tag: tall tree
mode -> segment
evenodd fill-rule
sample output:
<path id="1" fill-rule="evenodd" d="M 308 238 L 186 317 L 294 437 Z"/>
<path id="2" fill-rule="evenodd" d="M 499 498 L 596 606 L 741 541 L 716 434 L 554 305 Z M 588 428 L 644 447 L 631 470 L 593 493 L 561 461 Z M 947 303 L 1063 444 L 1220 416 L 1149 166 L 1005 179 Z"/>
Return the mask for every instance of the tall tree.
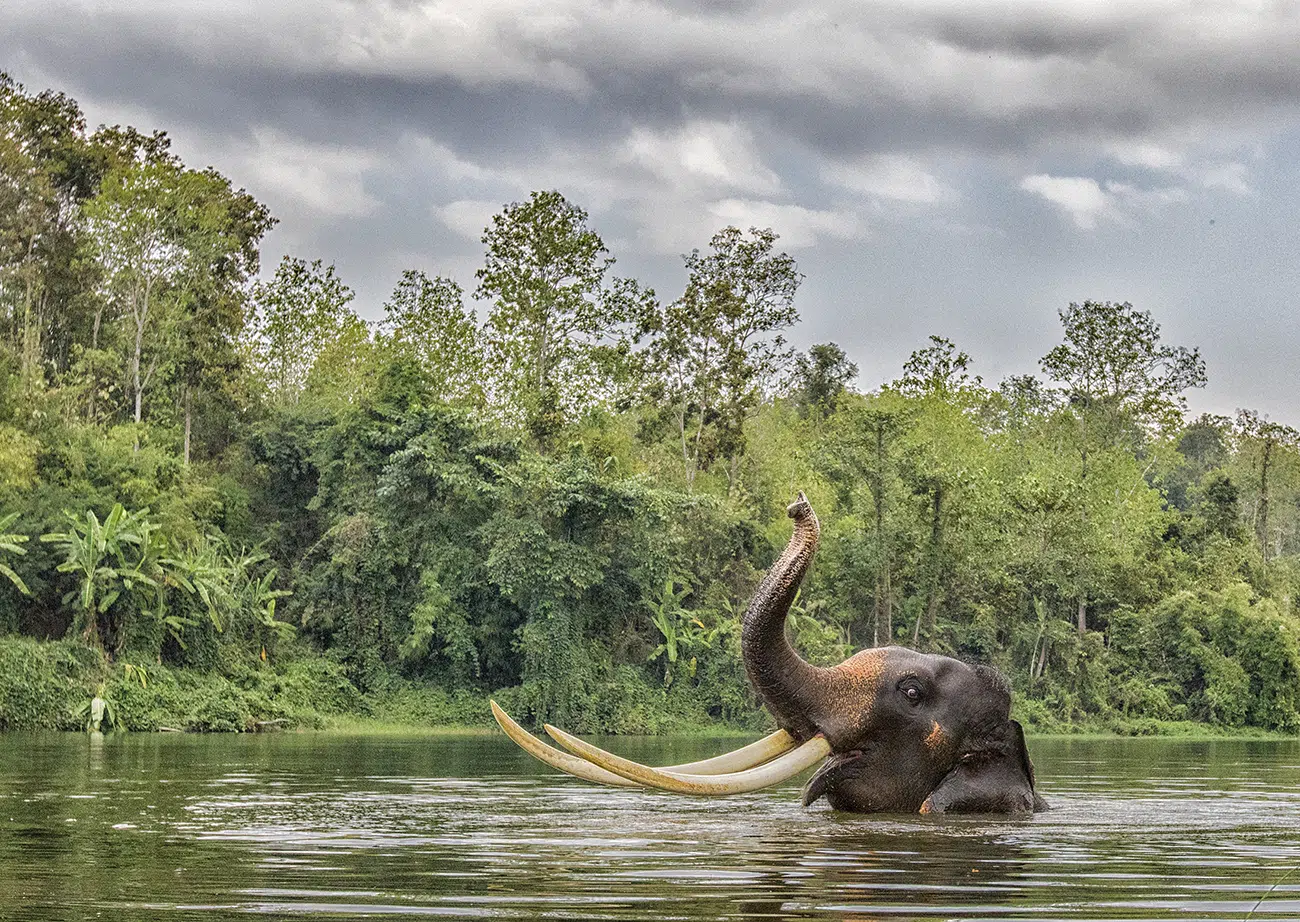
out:
<path id="1" fill-rule="evenodd" d="M 511 203 L 495 216 L 481 239 L 486 247 L 484 266 L 477 271 L 476 298 L 492 301 L 484 333 L 495 395 L 509 415 L 522 422 L 545 445 L 571 416 L 608 398 L 621 358 L 627 354 L 631 320 L 653 299 L 653 292 L 643 291 L 631 280 L 606 283 L 606 274 L 614 262 L 598 234 L 587 226 L 588 213 L 556 191 L 537 191 L 523 203 Z"/>
<path id="2" fill-rule="evenodd" d="M 893 391 L 848 399 L 831 421 L 820 460 L 839 496 L 839 504 L 853 513 L 853 520 L 858 526 L 852 538 L 862 549 L 851 557 L 871 573 L 869 577 L 854 573 L 851 565 L 841 579 L 862 587 L 872 584 L 870 596 L 872 615 L 870 626 L 873 645 L 893 643 L 894 632 L 896 544 L 901 528 L 897 515 L 901 502 L 900 466 L 904 448 L 903 441 L 915 423 L 915 409 Z"/>
<path id="3" fill-rule="evenodd" d="M 178 316 L 175 308 L 176 284 L 187 263 L 186 242 L 179 229 L 175 207 L 183 170 L 175 159 L 168 157 L 150 161 L 125 164 L 108 172 L 97 196 L 85 205 L 97 258 L 104 269 L 106 299 L 119 305 L 127 325 L 127 380 L 134 423 L 142 422 L 144 395 L 166 354 L 160 343 L 172 333 Z"/>
<path id="4" fill-rule="evenodd" d="M 1075 425 L 1079 462 L 1080 497 L 1087 495 L 1091 455 L 1102 449 L 1126 445 L 1133 450 L 1149 427 L 1166 428 L 1180 423 L 1185 390 L 1206 385 L 1205 367 L 1197 349 L 1160 345 L 1159 327 L 1148 312 L 1137 310 L 1129 303 L 1087 301 L 1070 305 L 1059 313 L 1064 330 L 1064 340 L 1039 361 L 1046 375 L 1062 385 L 1069 401 L 1068 411 Z M 1087 632 L 1088 585 L 1081 585 L 1077 601 L 1076 624 L 1080 636 Z M 1079 514 L 1087 521 L 1087 504 L 1079 506 Z"/>
<path id="5" fill-rule="evenodd" d="M 73 338 L 84 316 L 85 292 L 91 285 L 91 262 L 78 257 L 82 228 L 80 204 L 97 190 L 106 161 L 105 152 L 86 138 L 84 117 L 75 101 L 61 93 L 46 90 L 34 95 L 0 72 L 0 319 L 6 306 L 20 363 L 20 374 L 26 387 L 39 382 L 45 372 L 66 369 Z"/>
<path id="6" fill-rule="evenodd" d="M 814 412 L 825 414 L 830 412 L 858 373 L 858 366 L 849 360 L 844 350 L 834 342 L 812 345 L 807 352 L 795 357 L 790 390 L 804 416 Z"/>
<path id="7" fill-rule="evenodd" d="M 354 292 L 338 278 L 333 265 L 323 266 L 319 259 L 310 263 L 285 255 L 270 282 L 259 282 L 254 288 L 254 315 L 245 332 L 252 361 L 275 401 L 282 404 L 296 404 L 301 397 L 316 359 L 335 339 L 354 328 L 358 321 L 348 305 L 354 298 Z"/>
<path id="8" fill-rule="evenodd" d="M 955 400 L 969 395 L 981 386 L 983 380 L 978 376 L 971 376 L 968 372 L 971 361 L 970 356 L 957 348 L 953 342 L 943 337 L 930 335 L 930 346 L 914 351 L 904 365 L 902 377 L 893 382 L 892 387 L 908 397 L 932 397 L 944 400 Z"/>
<path id="9" fill-rule="evenodd" d="M 440 276 L 431 278 L 419 270 L 406 270 L 385 307 L 385 317 L 380 329 L 392 348 L 416 359 L 433 394 L 445 402 L 463 401 L 478 402 L 483 396 L 482 378 L 484 367 L 479 330 L 473 315 L 464 305 L 462 288 L 454 281 Z"/>
<path id="10" fill-rule="evenodd" d="M 1129 303 L 1087 301 L 1072 304 L 1058 313 L 1064 329 L 1064 340 L 1039 361 L 1044 373 L 1062 385 L 1071 402 L 1079 411 L 1090 410 L 1113 417 L 1125 415 L 1144 425 L 1177 422 L 1185 403 L 1183 391 L 1205 386 L 1205 366 L 1198 349 L 1161 345 L 1159 326 L 1147 311 L 1138 311 Z"/>
<path id="11" fill-rule="evenodd" d="M 1300 442 L 1300 432 L 1291 427 L 1268 420 L 1253 410 L 1238 410 L 1234 428 L 1241 447 L 1253 455 L 1255 478 L 1254 527 L 1262 558 L 1267 565 L 1275 543 L 1270 528 L 1270 513 L 1272 502 L 1272 485 L 1281 456 L 1286 449 L 1294 449 Z"/>
<path id="12" fill-rule="evenodd" d="M 187 242 L 188 257 L 182 278 L 181 311 L 176 330 L 176 356 L 171 364 L 183 419 L 183 461 L 190 462 L 195 395 L 226 392 L 239 367 L 238 336 L 245 323 L 249 283 L 259 270 L 259 241 L 275 222 L 267 209 L 244 190 L 235 190 L 224 176 L 210 169 L 203 172 L 187 171 L 181 178 L 176 208 L 177 233 Z"/>
<path id="13" fill-rule="evenodd" d="M 908 432 L 900 467 L 915 496 L 923 498 L 924 539 L 921 553 L 925 608 L 916 614 L 911 643 L 933 642 L 945 580 L 952 567 L 952 528 L 948 527 L 961 505 L 968 483 L 978 478 L 982 465 L 978 459 L 983 441 L 966 409 L 972 405 L 986 402 L 981 377 L 969 373 L 972 358 L 945 337 L 930 335 L 929 345 L 912 353 L 903 367 L 903 375 L 889 386 L 912 401 L 915 422 Z"/>
<path id="14" fill-rule="evenodd" d="M 778 236 L 772 229 L 751 228 L 748 234 L 730 225 L 713 236 L 708 254 L 696 250 L 684 258 L 689 280 L 683 296 L 653 317 L 650 359 L 657 381 L 657 395 L 674 413 L 688 486 L 711 458 L 726 459 L 729 487 L 734 490 L 744 446 L 744 422 L 749 412 L 756 406 L 765 387 L 771 388 L 793 357 L 781 333 L 799 320 L 793 301 L 802 277 L 792 256 L 774 249 Z"/>

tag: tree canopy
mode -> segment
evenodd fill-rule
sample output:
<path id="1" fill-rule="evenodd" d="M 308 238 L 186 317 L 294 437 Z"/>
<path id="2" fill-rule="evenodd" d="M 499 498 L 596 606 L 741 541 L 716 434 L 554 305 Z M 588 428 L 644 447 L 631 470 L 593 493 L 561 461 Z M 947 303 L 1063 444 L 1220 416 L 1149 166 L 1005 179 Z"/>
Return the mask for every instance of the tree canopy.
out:
<path id="1" fill-rule="evenodd" d="M 503 695 L 516 713 L 585 730 L 645 731 L 711 721 L 762 722 L 739 659 L 738 614 L 790 534 L 784 506 L 803 488 L 823 518 L 823 544 L 789 621 L 793 639 L 810 660 L 829 663 L 864 645 L 898 643 L 993 663 L 1011 677 L 1020 718 L 1041 729 L 1082 723 L 1144 733 L 1171 719 L 1300 730 L 1300 439 L 1293 428 L 1252 411 L 1187 420 L 1183 395 L 1207 380 L 1197 349 L 1164 344 L 1154 317 L 1126 302 L 1084 300 L 1059 310 L 1062 340 L 1025 373 L 986 385 L 972 356 L 940 334 L 920 344 L 885 382 L 862 381 L 852 355 L 832 341 L 797 352 L 802 274 L 774 228 L 723 227 L 687 255 L 667 297 L 613 273 L 614 259 L 585 209 L 552 189 L 504 205 L 487 226 L 470 308 L 461 282 L 432 265 L 403 270 L 386 305 L 361 305 L 334 265 L 297 253 L 262 271 L 259 244 L 274 222 L 267 209 L 220 172 L 187 168 L 162 135 L 118 127 L 89 131 L 74 100 L 0 81 L 0 642 L 31 658 L 38 637 L 113 679 L 118 713 L 130 726 L 157 726 L 159 712 L 195 728 L 236 728 L 254 717 L 380 706 L 427 715 L 426 700 L 469 720 L 485 719 L 484 696 Z M 163 681 L 171 675 L 222 676 L 223 699 L 183 697 L 200 679 Z M 33 718 L 0 693 L 0 727 L 32 725 Z M 162 691 L 142 688 L 137 667 L 155 671 Z"/>

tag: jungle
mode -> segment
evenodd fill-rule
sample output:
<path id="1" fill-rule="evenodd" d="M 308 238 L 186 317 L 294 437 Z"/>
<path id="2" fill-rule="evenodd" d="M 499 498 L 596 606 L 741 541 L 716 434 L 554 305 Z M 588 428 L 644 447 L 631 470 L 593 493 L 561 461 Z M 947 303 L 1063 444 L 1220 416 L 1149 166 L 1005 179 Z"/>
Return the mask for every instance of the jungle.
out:
<path id="1" fill-rule="evenodd" d="M 861 381 L 852 357 L 833 341 L 793 350 L 802 275 L 775 228 L 722 227 L 682 259 L 679 287 L 664 293 L 623 275 L 582 205 L 551 189 L 503 206 L 482 233 L 482 268 L 461 280 L 415 265 L 399 275 L 377 321 L 360 317 L 346 279 L 309 252 L 263 267 L 259 246 L 276 219 L 219 170 L 185 165 L 164 133 L 88 125 L 76 100 L 0 78 L 0 729 L 246 730 L 274 726 L 489 726 L 489 694 L 519 718 L 582 732 L 648 733 L 767 725 L 739 659 L 739 614 L 790 533 L 785 506 L 804 489 L 824 522 L 821 552 L 789 619 L 793 640 L 810 661 L 832 664 L 859 647 L 894 643 L 996 665 L 1013 681 L 1018 717 L 1036 731 L 1092 729 L 1140 735 L 1182 729 L 1300 732 L 1300 434 L 1245 407 L 1232 417 L 1187 414 L 1185 396 L 1207 380 L 1198 349 L 1164 342 L 1156 317 L 1123 299 L 1042 305 L 1060 317 L 1060 343 L 1004 381 L 984 381 L 974 358 L 937 330 L 885 381 Z"/>

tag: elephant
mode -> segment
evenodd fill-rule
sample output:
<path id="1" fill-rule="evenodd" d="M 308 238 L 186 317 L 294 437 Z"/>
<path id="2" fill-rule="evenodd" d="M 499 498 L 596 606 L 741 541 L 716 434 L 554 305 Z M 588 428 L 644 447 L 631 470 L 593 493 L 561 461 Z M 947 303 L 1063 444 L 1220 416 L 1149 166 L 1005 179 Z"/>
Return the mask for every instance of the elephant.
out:
<path id="1" fill-rule="evenodd" d="M 802 790 L 805 807 L 823 798 L 835 810 L 863 813 L 1027 813 L 1047 808 L 1035 789 L 1034 771 L 1021 725 L 1010 717 L 1011 694 L 1007 680 L 990 667 L 895 646 L 869 648 L 830 668 L 813 666 L 801 658 L 786 638 L 785 619 L 821 537 L 819 521 L 804 493 L 787 508 L 795 527 L 788 545 L 761 582 L 742 620 L 741 653 L 750 682 L 780 728 L 757 742 L 709 760 L 656 768 L 629 761 L 546 724 L 545 731 L 570 752 L 561 752 L 525 732 L 493 701 L 492 712 L 507 735 L 532 755 L 558 769 L 587 780 L 615 786 L 641 786 L 694 795 L 724 795 L 758 790 L 787 780 L 822 762 Z"/>

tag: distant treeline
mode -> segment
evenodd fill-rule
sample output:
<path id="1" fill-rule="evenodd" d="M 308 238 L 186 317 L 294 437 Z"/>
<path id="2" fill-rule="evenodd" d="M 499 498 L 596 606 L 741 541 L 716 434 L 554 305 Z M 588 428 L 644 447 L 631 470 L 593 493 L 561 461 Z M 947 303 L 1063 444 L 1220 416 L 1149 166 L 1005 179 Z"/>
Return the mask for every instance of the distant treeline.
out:
<path id="1" fill-rule="evenodd" d="M 87 126 L 76 102 L 57 92 L 34 93 L 0 79 L 0 634 L 60 641 L 0 640 L 0 727 L 69 723 L 31 697 L 40 682 L 102 683 L 126 725 L 146 726 L 186 716 L 178 688 L 213 675 L 227 684 L 191 724 L 215 729 L 278 713 L 304 674 L 339 705 L 411 687 L 463 703 L 503 691 L 517 714 L 578 729 L 655 730 L 713 719 L 753 723 L 758 710 L 738 658 L 738 619 L 756 582 L 790 534 L 783 508 L 803 488 L 823 519 L 823 548 L 791 616 L 791 633 L 807 658 L 827 664 L 864 645 L 898 643 L 995 663 L 1013 678 L 1021 715 L 1038 727 L 1087 722 L 1141 730 L 1168 719 L 1300 730 L 1300 624 L 1293 602 L 1300 584 L 1300 456 L 1296 431 L 1251 413 L 1185 420 L 1183 393 L 1206 382 L 1197 350 L 1164 345 L 1152 316 L 1126 303 L 1086 301 L 1061 308 L 1062 340 L 1030 373 L 990 385 L 971 372 L 971 358 L 943 336 L 930 337 L 888 384 L 856 386 L 857 368 L 834 342 L 798 354 L 787 346 L 802 275 L 771 229 L 725 227 L 685 258 L 680 289 L 665 296 L 621 275 L 583 209 L 552 190 L 503 207 L 483 233 L 484 260 L 468 291 L 457 281 L 413 268 L 401 275 L 378 323 L 362 321 L 334 267 L 290 257 L 259 281 L 259 242 L 274 222 L 267 209 L 216 171 L 187 168 L 161 133 Z"/>

